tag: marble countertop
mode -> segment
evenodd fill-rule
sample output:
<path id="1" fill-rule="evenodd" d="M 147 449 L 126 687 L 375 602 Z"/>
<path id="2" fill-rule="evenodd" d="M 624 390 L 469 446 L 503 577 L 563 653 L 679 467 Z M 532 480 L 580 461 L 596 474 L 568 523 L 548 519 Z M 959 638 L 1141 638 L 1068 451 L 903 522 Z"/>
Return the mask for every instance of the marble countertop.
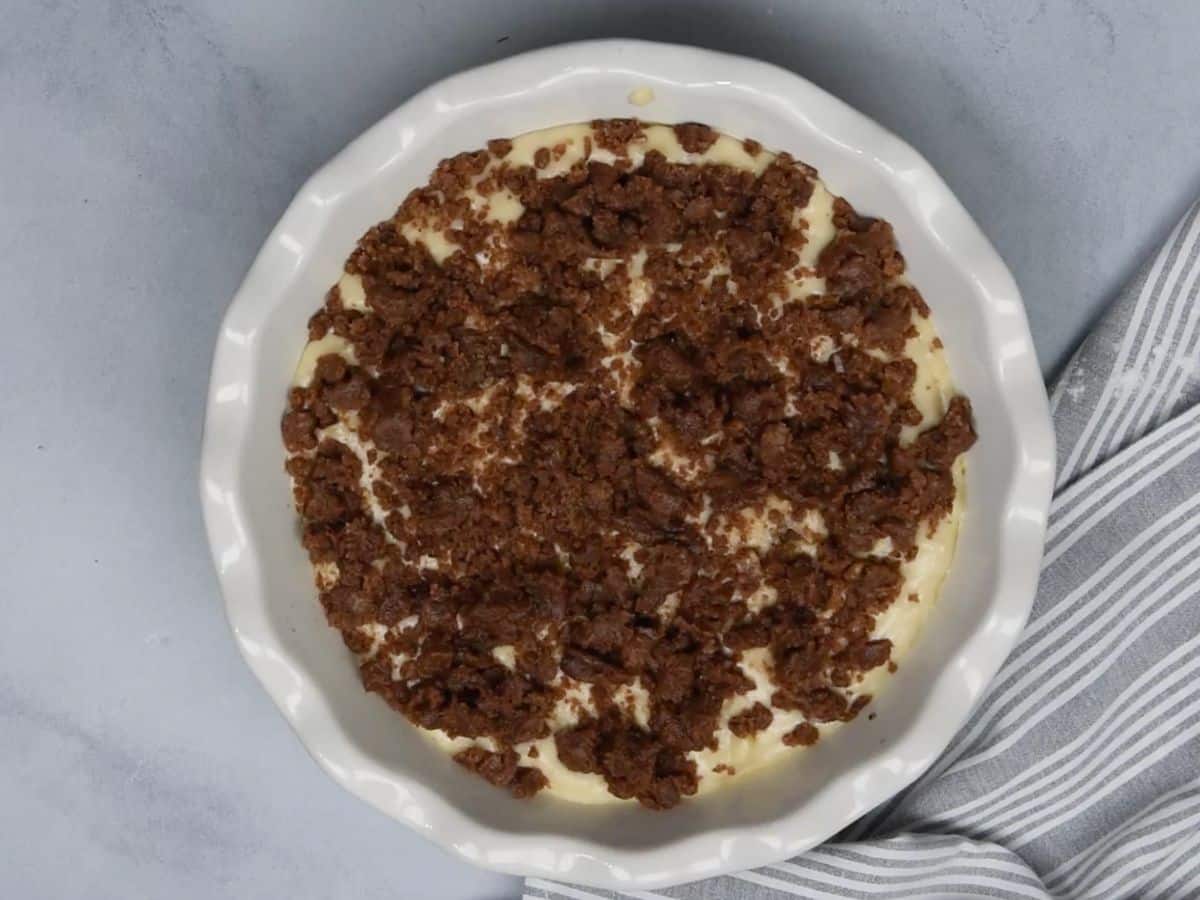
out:
<path id="1" fill-rule="evenodd" d="M 211 349 L 222 312 L 265 236 L 305 177 L 368 125 L 435 78 L 525 49 L 586 37 L 627 36 L 696 43 L 768 59 L 817 82 L 911 141 L 938 168 L 1010 264 L 1024 291 L 1044 369 L 1053 373 L 1111 295 L 1200 190 L 1200 81 L 1194 77 L 1200 6 L 1188 0 L 1139 5 L 1113 0 L 977 2 L 659 2 L 643 0 L 505 0 L 196 2 L 16 0 L 7 5 L 0 46 L 0 281 L 6 320 L 0 417 L 0 569 L 5 574 L 0 619 L 0 894 L 25 898 L 510 898 L 520 893 L 517 881 L 472 870 L 343 793 L 312 764 L 238 657 L 222 614 L 196 500 L 199 433 Z"/>

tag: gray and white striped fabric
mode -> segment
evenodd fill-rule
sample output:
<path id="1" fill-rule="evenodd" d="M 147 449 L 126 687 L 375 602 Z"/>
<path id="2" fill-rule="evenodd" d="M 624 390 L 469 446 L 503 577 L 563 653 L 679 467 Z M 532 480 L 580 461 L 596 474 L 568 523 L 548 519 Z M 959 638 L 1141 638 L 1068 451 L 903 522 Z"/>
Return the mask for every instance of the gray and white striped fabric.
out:
<path id="1" fill-rule="evenodd" d="M 970 721 L 937 763 L 907 791 L 847 829 L 838 839 L 786 863 L 671 889 L 622 895 L 529 879 L 525 898 L 587 900 L 618 897 L 753 900 L 799 897 L 896 898 L 1200 898 L 1200 282 L 1200 207 L 1197 203 L 1081 347 L 1053 388 L 1051 402 L 1058 438 L 1059 470 L 1038 597 L 1025 634 Z"/>

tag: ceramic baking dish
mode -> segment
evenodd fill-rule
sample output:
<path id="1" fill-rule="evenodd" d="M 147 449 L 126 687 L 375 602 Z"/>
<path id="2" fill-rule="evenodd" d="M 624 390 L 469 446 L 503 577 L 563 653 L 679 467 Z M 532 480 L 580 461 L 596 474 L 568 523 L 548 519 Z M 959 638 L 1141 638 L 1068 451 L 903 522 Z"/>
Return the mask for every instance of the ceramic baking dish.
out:
<path id="1" fill-rule="evenodd" d="M 630 41 L 600 41 L 556 47 L 511 58 L 443 81 L 413 98 L 361 136 L 307 182 L 268 238 L 227 311 L 216 346 L 205 427 L 200 486 L 206 523 L 233 633 L 251 668 L 320 766 L 349 791 L 465 859 L 490 869 L 616 888 L 647 889 L 781 860 L 822 841 L 914 780 L 946 746 L 1017 639 L 1034 595 L 1053 471 L 1053 440 L 1043 386 L 1018 289 L 998 255 L 929 164 L 895 136 L 797 75 L 757 61 L 686 47 Z M 980 440 L 969 456 L 966 512 L 955 562 L 933 615 L 874 711 L 805 752 L 663 814 L 633 805 L 575 806 L 543 797 L 522 803 L 465 772 L 360 684 L 356 666 L 337 633 L 325 624 L 292 510 L 279 427 L 289 380 L 306 337 L 306 324 L 362 232 L 391 213 L 442 158 L 498 138 L 567 122 L 635 115 L 650 122 L 702 121 L 732 135 L 752 138 L 816 166 L 832 191 L 893 224 L 912 279 L 932 307 L 956 382 L 974 403 Z"/>

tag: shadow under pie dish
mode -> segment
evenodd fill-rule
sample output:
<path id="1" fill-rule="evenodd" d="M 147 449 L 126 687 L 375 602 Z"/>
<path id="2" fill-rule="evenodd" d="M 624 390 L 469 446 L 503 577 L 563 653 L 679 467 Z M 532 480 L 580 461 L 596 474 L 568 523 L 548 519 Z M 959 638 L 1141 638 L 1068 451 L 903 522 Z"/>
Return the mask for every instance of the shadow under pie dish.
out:
<path id="1" fill-rule="evenodd" d="M 592 60 L 624 58 L 620 72 L 593 71 L 585 75 L 595 101 L 579 102 L 579 74 L 559 49 L 534 56 L 521 91 L 509 91 L 468 108 L 461 98 L 488 94 L 473 73 L 432 89 L 422 112 L 420 97 L 353 147 L 316 177 L 296 203 L 326 218 L 308 230 L 296 216 L 285 217 L 263 256 L 304 247 L 289 281 L 276 269 L 288 302 L 253 310 L 258 319 L 248 344 L 219 348 L 214 370 L 214 402 L 223 382 L 229 401 L 210 416 L 206 438 L 206 510 L 232 618 L 244 650 L 310 748 L 336 779 L 377 805 L 480 863 L 508 871 L 538 872 L 595 884 L 651 886 L 780 858 L 815 843 L 913 778 L 941 747 L 999 661 L 995 649 L 1014 636 L 1027 609 L 1040 539 L 1050 440 L 1036 414 L 1043 401 L 1015 288 L 967 218 L 913 152 L 797 78 L 757 64 L 682 48 L 657 48 L 645 58 L 674 70 L 628 72 L 632 44 L 591 45 Z M 558 184 L 555 166 L 574 167 L 567 149 L 555 160 L 554 146 L 486 144 L 497 135 L 537 130 L 567 118 L 566 108 L 574 118 L 627 118 L 634 110 L 645 120 L 686 121 L 703 117 L 727 134 L 752 135 L 769 148 L 785 148 L 817 166 L 829 185 L 830 220 L 839 218 L 824 246 L 799 229 L 789 238 L 780 210 L 816 212 L 820 196 L 806 167 L 791 160 L 782 168 L 768 151 L 729 137 L 687 150 L 685 143 L 710 139 L 707 130 L 644 127 L 638 168 L 659 166 L 653 151 L 681 147 L 691 156 L 689 169 L 717 168 L 714 157 L 736 153 L 760 170 L 750 172 L 756 184 L 771 170 L 787 197 L 773 212 L 759 203 L 758 223 L 774 221 L 780 246 L 764 253 L 734 207 L 723 211 L 739 221 L 733 237 L 713 240 L 710 224 L 720 209 L 705 211 L 704 197 L 726 190 L 713 184 L 692 191 L 679 211 L 692 207 L 688 229 L 699 230 L 730 259 L 708 279 L 703 296 L 722 299 L 701 309 L 681 302 L 696 280 L 695 247 L 704 242 L 676 232 L 651 209 L 622 209 L 636 198 L 620 184 L 641 176 L 627 171 L 612 184 L 583 183 L 539 208 L 551 231 L 584 225 L 590 248 L 574 268 L 527 236 L 547 233 L 545 220 L 536 228 L 516 226 L 541 201 L 526 195 L 516 171 L 527 168 Z M 869 445 L 857 449 L 833 435 L 807 440 L 820 418 L 804 399 L 822 371 L 835 376 L 825 393 L 857 393 L 844 385 L 879 386 L 871 396 L 886 398 L 884 368 L 893 398 L 916 386 L 897 370 L 910 340 L 947 357 L 955 380 L 932 378 L 929 397 L 937 400 L 934 417 L 889 411 L 885 427 L 878 410 L 858 409 L 866 444 L 874 421 L 899 453 L 898 429 L 915 436 L 948 418 L 958 437 L 937 442 L 947 448 L 968 440 L 970 417 L 956 393 L 971 397 L 981 434 L 966 467 L 922 450 L 906 451 L 927 482 L 918 493 L 928 533 L 907 530 L 904 508 L 871 515 L 867 504 L 881 508 L 882 496 L 860 498 L 854 521 L 894 520 L 885 535 L 848 525 L 845 514 L 813 502 L 860 468 L 856 454 L 872 456 Z M 518 804 L 449 761 L 449 756 L 356 685 L 356 670 L 321 631 L 322 608 L 316 602 L 287 504 L 287 482 L 261 474 L 279 465 L 278 405 L 294 375 L 306 318 L 325 289 L 345 275 L 314 324 L 314 340 L 345 339 L 356 356 L 341 369 L 329 353 L 308 354 L 296 378 L 302 397 L 293 412 L 314 416 L 313 446 L 294 449 L 291 465 L 309 464 L 326 472 L 321 478 L 300 477 L 318 494 L 307 518 L 325 594 L 347 588 L 325 601 L 355 652 L 365 657 L 374 649 L 386 654 L 367 676 L 401 710 L 432 728 L 448 724 L 456 735 L 448 749 L 487 778 L 524 794 L 541 787 L 531 802 Z M 361 244 L 344 267 L 347 254 L 372 223 L 390 221 L 396 204 L 443 159 L 466 147 L 489 147 L 483 165 L 497 168 L 509 156 L 506 193 L 485 204 L 504 218 L 521 202 L 519 214 L 500 228 L 474 221 L 477 210 L 468 197 L 458 229 L 459 252 L 440 245 L 427 220 L 447 212 L 428 202 L 410 222 L 392 221 L 396 235 L 365 253 Z M 439 295 L 454 294 L 446 280 L 468 289 L 472 280 L 460 269 L 485 251 L 486 232 L 502 232 L 529 246 L 497 250 L 498 255 L 523 252 L 534 270 L 579 271 L 588 281 L 554 283 L 555 303 L 533 302 L 538 291 L 467 291 L 462 323 L 441 320 L 407 325 L 397 297 L 420 286 L 393 283 L 401 270 L 437 281 Z M 910 615 L 868 629 L 851 621 L 826 643 L 804 644 L 832 613 L 820 605 L 780 602 L 777 595 L 829 594 L 828 583 L 858 584 L 840 611 L 898 596 L 895 580 L 913 546 L 934 543 L 940 526 L 962 522 L 955 563 L 937 603 L 890 602 L 878 612 L 933 610 L 925 623 Z M 398 565 L 344 555 L 345 576 L 316 533 L 331 531 L 354 500 L 330 497 L 339 479 L 348 485 L 356 461 L 368 480 L 403 485 L 409 496 L 385 496 L 365 519 L 381 530 L 396 516 L 392 538 L 413 544 L 418 578 L 379 616 L 384 597 L 367 568 L 377 572 L 383 585 L 399 586 Z M 413 592 L 466 593 L 466 584 L 485 573 L 497 591 L 522 595 L 509 619 L 524 615 L 537 621 L 526 630 L 505 631 L 504 614 L 451 600 L 454 622 L 398 628 L 413 615 Z M 381 318 L 392 316 L 380 363 L 394 364 L 419 395 L 376 402 L 379 385 L 370 383 L 371 337 L 356 344 L 347 329 L 352 318 Z M 241 473 L 253 464 L 255 479 L 224 479 L 214 458 L 214 423 L 248 396 L 257 414 L 241 423 L 249 436 L 237 457 Z M 434 324 L 447 333 L 484 335 L 467 355 L 440 348 L 444 372 L 407 344 L 410 336 L 435 334 Z M 669 811 L 651 816 L 631 801 L 587 809 L 555 800 L 553 785 L 568 774 L 580 789 L 573 799 L 608 800 L 616 793 L 662 808 L 683 800 L 686 820 Z M 575 720 L 539 737 L 536 725 L 564 703 L 552 686 L 556 676 L 586 685 L 597 697 L 576 698 Z M 446 703 L 444 689 L 422 690 L 420 679 L 436 682 L 447 658 L 455 684 L 465 692 L 495 684 L 496 703 Z M 222 348 L 236 356 L 248 347 L 258 374 L 246 394 L 235 397 L 236 377 L 221 379 Z M 821 740 L 803 751 L 784 750 L 779 762 L 752 773 L 759 760 L 730 752 L 738 747 L 783 746 L 782 735 L 804 744 L 815 732 Z M 443 564 L 447 549 L 484 544 L 485 522 L 506 552 L 475 550 L 476 571 Z M 338 451 L 323 457 L 317 432 L 335 426 L 370 437 L 356 448 L 349 433 Z M 245 512 L 242 544 L 233 530 L 222 541 L 213 507 Z M 799 298 L 783 298 L 778 321 L 766 287 L 780 285 L 783 268 L 792 271 Z M 863 289 L 880 297 L 879 278 L 888 284 L 888 303 L 845 303 L 854 279 L 866 279 Z M 705 82 L 694 71 L 698 58 L 737 78 L 738 89 Z M 411 694 L 396 697 L 391 666 L 415 648 L 403 685 Z M 658 98 L 648 107 L 631 110 L 624 98 L 646 83 Z M 904 312 L 920 328 L 896 350 L 894 327 Z M 878 695 L 850 727 L 837 728 L 861 695 Z M 522 484 L 524 504 L 477 503 L 474 498 L 514 492 Z M 787 657 L 789 664 L 774 683 L 777 666 L 741 666 L 756 656 Z M 830 564 L 878 573 L 859 583 L 827 571 Z M 332 542 L 370 552 L 371 535 L 353 532 Z M 415 647 L 385 644 L 398 634 L 379 636 L 375 625 L 419 638 Z M 280 294 L 252 273 L 242 294 Z M 247 555 L 256 565 L 257 585 L 236 584 Z M 858 347 L 815 340 L 842 327 Z M 863 214 L 834 209 L 833 192 L 849 196 Z M 497 436 L 465 440 L 482 428 L 521 435 L 520 442 Z M 431 467 L 439 467 L 438 491 L 417 489 Z M 353 594 L 365 585 L 373 604 L 366 619 Z M 904 261 L 880 236 L 886 226 L 891 221 Z M 904 458 L 890 460 L 887 481 L 894 492 Z M 556 536 L 567 560 L 554 547 L 538 551 L 539 534 Z M 488 320 L 487 327 L 465 327 L 470 305 Z M 803 115 L 780 116 L 786 96 L 803 105 Z M 560 672 L 552 674 L 537 648 L 552 647 Z M 535 763 L 538 758 L 572 762 L 548 773 Z M 586 603 L 571 573 L 589 572 Z M 626 448 L 610 461 L 599 449 L 616 441 Z M 239 329 L 236 301 L 226 324 L 226 338 Z M 862 323 L 834 319 L 852 308 L 864 314 Z M 588 545 L 576 538 L 589 527 L 603 538 Z M 429 639 L 431 651 L 449 637 L 451 653 L 433 652 L 422 660 Z M 598 484 L 612 487 L 609 499 L 583 489 Z M 666 228 L 645 249 L 645 228 Z M 403 446 L 422 446 L 412 461 L 404 461 Z M 867 485 L 844 485 L 849 494 L 871 494 Z M 368 381 L 366 404 L 353 409 L 364 398 L 355 374 Z M 842 146 L 870 146 L 870 153 L 842 153 Z M 830 250 L 843 235 L 853 253 Z M 594 300 L 562 303 L 573 290 Z M 518 584 L 512 561 L 521 560 L 521 578 L 536 582 Z M 743 611 L 735 622 L 724 622 L 731 605 Z M 479 372 L 458 364 L 467 357 L 480 362 Z M 923 296 L 933 308 L 932 320 L 921 315 Z M 536 685 L 522 692 L 511 685 L 520 678 Z M 640 229 L 636 243 L 625 230 L 634 220 Z M 578 491 L 556 474 L 565 472 L 579 481 Z M 476 394 L 498 382 L 486 404 Z M 514 464 L 499 461 L 510 448 L 518 457 Z M 837 293 L 839 302 L 804 301 Z M 909 275 L 920 294 L 897 282 Z M 960 484 L 970 500 L 961 516 Z M 690 488 L 689 475 L 700 479 L 707 489 Z M 587 191 L 601 196 L 589 212 Z M 616 161 L 601 156 L 596 162 L 617 169 Z M 375 477 L 384 463 L 394 477 Z M 471 646 L 455 645 L 464 629 Z M 792 356 L 783 372 L 780 348 Z M 893 327 L 880 320 L 884 309 L 893 317 Z M 434 603 L 418 603 L 436 619 Z M 492 450 L 493 465 L 476 465 Z M 933 346 L 937 333 L 947 342 L 944 349 Z M 572 72 L 554 82 L 547 72 Z M 889 676 L 888 662 L 899 662 L 899 671 Z M 531 148 L 527 165 L 521 165 L 523 148 Z M 759 88 L 754 98 L 745 93 L 750 83 Z M 812 454 L 824 448 L 824 466 Z M 689 322 L 675 321 L 690 307 Z M 374 443 L 376 461 L 364 457 Z M 530 595 L 546 607 L 530 608 Z M 594 152 L 617 154 L 594 143 Z M 662 170 L 660 181 L 680 174 Z M 538 169 L 537 149 L 547 149 Z M 391 347 L 399 331 L 409 336 Z M 520 281 L 521 265 L 509 265 Z M 711 437 L 718 421 L 723 437 Z M 602 465 L 614 472 L 597 478 Z M 522 450 L 532 440 L 538 453 Z M 803 305 L 805 316 L 787 311 Z M 630 302 L 643 305 L 632 315 Z"/>

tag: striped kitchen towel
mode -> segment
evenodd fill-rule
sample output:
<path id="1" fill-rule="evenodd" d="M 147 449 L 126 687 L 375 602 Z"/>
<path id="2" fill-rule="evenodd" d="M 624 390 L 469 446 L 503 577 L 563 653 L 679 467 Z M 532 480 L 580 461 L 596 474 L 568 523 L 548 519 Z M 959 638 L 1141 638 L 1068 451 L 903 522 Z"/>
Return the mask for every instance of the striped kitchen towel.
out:
<path id="1" fill-rule="evenodd" d="M 782 864 L 636 896 L 687 900 L 809 898 L 1200 898 L 1200 282 L 1200 202 L 1196 203 L 1079 350 L 1053 388 L 1051 401 L 1058 441 L 1059 469 L 1038 596 L 1027 629 L 970 721 L 935 765 L 906 791 L 847 829 L 837 840 Z M 625 896 L 530 879 L 525 898 L 572 900 Z"/>

